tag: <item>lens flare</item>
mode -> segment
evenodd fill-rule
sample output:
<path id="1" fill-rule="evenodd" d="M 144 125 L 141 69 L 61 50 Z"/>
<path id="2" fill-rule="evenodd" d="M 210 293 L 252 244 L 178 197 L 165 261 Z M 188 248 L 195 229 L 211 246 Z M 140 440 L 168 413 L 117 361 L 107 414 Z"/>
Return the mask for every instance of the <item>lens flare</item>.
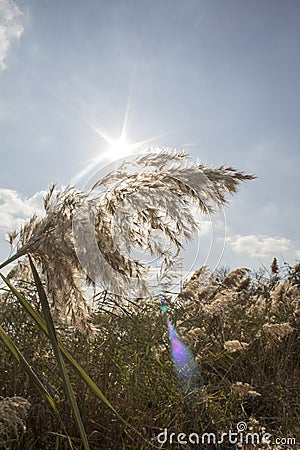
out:
<path id="1" fill-rule="evenodd" d="M 185 383 L 189 384 L 193 383 L 197 380 L 199 381 L 200 374 L 199 373 L 198 368 L 193 355 L 191 351 L 183 341 L 171 323 L 168 318 L 167 321 L 171 351 L 174 367 L 181 380 Z"/>

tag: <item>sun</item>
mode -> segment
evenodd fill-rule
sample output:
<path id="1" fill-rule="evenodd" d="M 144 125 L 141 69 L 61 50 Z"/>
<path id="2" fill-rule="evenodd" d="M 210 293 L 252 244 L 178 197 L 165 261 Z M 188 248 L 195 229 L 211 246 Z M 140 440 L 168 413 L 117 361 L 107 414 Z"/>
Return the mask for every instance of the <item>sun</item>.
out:
<path id="1" fill-rule="evenodd" d="M 111 158 L 116 159 L 120 159 L 130 155 L 135 148 L 136 148 L 136 144 L 131 144 L 122 136 L 117 140 L 110 138 L 107 139 L 109 146 L 107 153 L 110 154 Z"/>
<path id="2" fill-rule="evenodd" d="M 98 134 L 99 134 L 106 144 L 104 151 L 96 157 L 91 159 L 89 164 L 72 179 L 72 184 L 76 184 L 85 176 L 93 171 L 100 164 L 118 161 L 140 152 L 143 145 L 149 141 L 142 141 L 134 143 L 130 143 L 125 137 L 123 132 L 118 139 L 115 139 L 105 133 L 103 133 L 100 129 L 93 126 L 93 130 Z"/>
<path id="3" fill-rule="evenodd" d="M 118 161 L 122 159 L 139 153 L 152 142 L 164 137 L 164 135 L 156 136 L 136 142 L 129 142 L 126 135 L 129 104 L 127 104 L 126 113 L 124 118 L 122 130 L 118 139 L 114 138 L 100 128 L 80 113 L 81 112 L 69 105 L 70 107 L 83 122 L 104 141 L 106 145 L 104 151 L 103 151 L 95 157 L 90 160 L 88 165 L 87 163 L 84 169 L 77 174 L 70 182 L 74 185 L 101 163 Z"/>

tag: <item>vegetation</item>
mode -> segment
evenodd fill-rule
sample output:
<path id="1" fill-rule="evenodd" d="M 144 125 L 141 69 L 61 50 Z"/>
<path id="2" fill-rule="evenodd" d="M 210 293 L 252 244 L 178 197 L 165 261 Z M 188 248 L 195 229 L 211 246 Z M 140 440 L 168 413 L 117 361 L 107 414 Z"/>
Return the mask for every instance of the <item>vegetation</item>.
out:
<path id="1" fill-rule="evenodd" d="M 191 394 L 185 393 L 175 376 L 170 356 L 165 317 L 161 312 L 157 300 L 149 299 L 125 305 L 103 293 L 95 298 L 97 305 L 94 321 L 100 331 L 90 342 L 72 327 L 59 327 L 58 332 L 64 344 L 88 372 L 121 416 L 141 434 L 128 427 L 106 406 L 97 399 L 93 393 L 77 375 L 70 372 L 72 385 L 78 401 L 81 414 L 91 449 L 103 448 L 148 449 L 153 444 L 157 446 L 156 436 L 166 427 L 172 432 L 200 432 L 217 429 L 221 431 L 235 429 L 236 422 L 245 421 L 259 431 L 264 428 L 275 436 L 299 437 L 300 410 L 299 374 L 300 370 L 299 337 L 300 319 L 300 264 L 293 268 L 286 266 L 286 272 L 267 275 L 252 274 L 245 270 L 237 270 L 227 274 L 223 279 L 218 275 L 210 274 L 203 268 L 196 272 L 177 299 L 169 305 L 171 319 L 194 353 L 204 382 L 204 388 L 195 386 Z M 67 432 L 75 448 L 80 448 L 80 438 L 64 396 L 62 384 L 49 340 L 41 333 L 13 295 L 8 292 L 2 294 L 1 312 L 3 329 L 9 334 L 45 384 L 55 401 L 66 430 L 62 428 L 60 420 L 40 394 L 18 362 L 1 346 L 1 380 L 0 425 L 2 447 L 7 440 L 6 448 L 38 449 L 69 448 L 68 440 L 63 437 Z M 25 293 L 35 307 L 40 310 L 37 294 L 32 285 L 32 279 L 16 281 L 17 287 Z M 24 270 L 24 263 L 19 263 L 20 275 Z M 11 406 L 15 395 L 18 408 Z"/>
<path id="2" fill-rule="evenodd" d="M 195 272 L 176 298 L 165 298 L 165 304 L 171 321 L 193 352 L 199 368 L 199 376 L 186 385 L 178 379 L 172 364 L 165 313 L 161 312 L 159 300 L 147 291 L 146 268 L 117 251 L 113 244 L 117 234 L 112 234 L 112 223 L 117 222 L 126 232 L 127 239 L 120 242 L 129 252 L 135 244 L 162 257 L 163 274 L 168 282 L 176 257 L 157 240 L 154 244 L 149 241 L 153 230 L 159 230 L 168 242 L 180 251 L 179 236 L 188 238 L 196 224 L 190 210 L 191 202 L 195 202 L 203 212 L 212 211 L 213 205 L 224 205 L 226 192 L 234 193 L 239 182 L 254 178 L 230 168 L 211 169 L 203 166 L 183 163 L 187 154 L 163 152 L 138 158 L 131 166 L 127 164 L 95 184 L 90 192 L 83 194 L 69 188 L 55 195 L 53 186 L 45 200 L 46 215 L 43 219 L 34 218 L 17 233 L 10 233 L 11 244 L 18 238 L 16 254 L 1 266 L 20 259 L 7 277 L 2 276 L 0 311 L 0 449 L 120 449 L 181 448 L 181 444 L 159 444 L 157 437 L 166 427 L 169 433 L 220 433 L 235 429 L 237 423 L 243 421 L 255 432 L 297 439 L 300 435 L 299 382 L 300 265 L 286 266 L 280 270 L 275 259 L 268 274 L 239 269 L 229 273 L 225 270 L 212 275 L 204 266 Z M 82 226 L 87 224 L 86 214 L 92 212 L 98 249 L 114 269 L 106 289 L 87 297 L 83 290 L 109 274 L 105 265 L 95 270 L 98 260 L 90 248 Z M 138 293 L 143 293 L 142 299 L 123 289 L 133 273 L 141 282 Z M 73 233 L 79 238 L 81 254 L 88 254 L 88 264 L 83 269 Z M 130 228 L 130 214 L 136 212 L 134 228 Z M 200 444 L 185 448 L 207 448 Z M 236 448 L 221 444 L 219 448 Z"/>

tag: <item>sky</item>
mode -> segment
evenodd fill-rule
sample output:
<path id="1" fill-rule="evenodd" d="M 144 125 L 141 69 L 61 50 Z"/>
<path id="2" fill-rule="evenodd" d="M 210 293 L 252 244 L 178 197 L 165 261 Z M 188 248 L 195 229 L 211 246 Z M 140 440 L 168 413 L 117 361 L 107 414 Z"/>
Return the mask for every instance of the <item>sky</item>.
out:
<path id="1" fill-rule="evenodd" d="M 267 269 L 275 255 L 281 263 L 293 264 L 300 259 L 299 209 L 300 125 L 300 2 L 296 0 L 112 0 L 89 0 L 85 2 L 77 0 L 0 0 L 0 145 L 1 159 L 0 192 L 0 259 L 5 260 L 10 255 L 10 247 L 5 241 L 5 234 L 41 208 L 42 195 L 53 180 L 62 187 L 80 181 L 83 186 L 88 177 L 88 169 L 97 161 L 107 164 L 118 159 L 118 154 L 108 143 L 119 138 L 123 130 L 129 143 L 144 142 L 144 146 L 168 147 L 187 150 L 192 158 L 212 166 L 229 165 L 257 176 L 256 180 L 243 184 L 224 211 L 211 219 L 210 227 L 205 220 L 197 242 L 197 253 L 193 268 L 205 263 L 213 270 L 218 266 L 245 267 L 255 270 L 264 265 Z M 187 250 L 190 261 L 194 244 Z"/>

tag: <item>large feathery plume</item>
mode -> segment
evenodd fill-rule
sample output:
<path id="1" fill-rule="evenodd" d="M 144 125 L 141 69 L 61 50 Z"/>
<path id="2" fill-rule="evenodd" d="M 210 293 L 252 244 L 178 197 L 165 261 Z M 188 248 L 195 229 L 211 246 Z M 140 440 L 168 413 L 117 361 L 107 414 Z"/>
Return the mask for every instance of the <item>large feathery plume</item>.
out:
<path id="1" fill-rule="evenodd" d="M 80 192 L 71 186 L 55 193 L 55 185 L 51 186 L 45 200 L 45 216 L 41 219 L 34 216 L 19 232 L 18 255 L 30 254 L 40 268 L 45 279 L 47 289 L 58 317 L 66 318 L 71 323 L 86 331 L 91 331 L 90 318 L 91 306 L 84 293 L 85 283 L 101 283 L 109 290 L 118 295 L 126 296 L 134 288 L 138 288 L 140 293 L 145 294 L 149 291 L 146 280 L 148 266 L 134 257 L 134 252 L 138 248 L 153 255 L 159 255 L 161 267 L 167 270 L 173 267 L 184 242 L 190 238 L 199 225 L 191 207 L 196 204 L 202 213 L 213 213 L 215 208 L 226 204 L 226 193 L 234 194 L 240 182 L 253 179 L 253 175 L 248 175 L 229 167 L 210 168 L 201 164 L 193 164 L 189 161 L 187 152 L 166 149 L 142 154 L 131 161 L 127 161 L 100 180 L 96 180 L 93 187 L 87 192 Z"/>

